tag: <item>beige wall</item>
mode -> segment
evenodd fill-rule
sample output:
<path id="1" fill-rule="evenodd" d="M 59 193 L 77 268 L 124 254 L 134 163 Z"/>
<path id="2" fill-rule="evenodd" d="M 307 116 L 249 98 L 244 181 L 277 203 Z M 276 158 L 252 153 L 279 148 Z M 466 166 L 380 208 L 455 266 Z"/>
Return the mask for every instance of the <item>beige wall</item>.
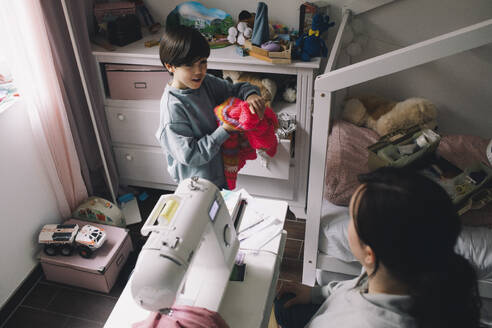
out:
<path id="1" fill-rule="evenodd" d="M 49 223 L 58 223 L 61 219 L 57 207 L 55 197 L 35 146 L 26 109 L 22 102 L 18 102 L 0 113 L 0 219 L 1 230 L 0 247 L 0 258 L 2 263 L 0 267 L 0 307 L 2 306 L 37 264 L 37 254 L 40 248 L 37 242 L 37 236 L 42 225 Z"/>

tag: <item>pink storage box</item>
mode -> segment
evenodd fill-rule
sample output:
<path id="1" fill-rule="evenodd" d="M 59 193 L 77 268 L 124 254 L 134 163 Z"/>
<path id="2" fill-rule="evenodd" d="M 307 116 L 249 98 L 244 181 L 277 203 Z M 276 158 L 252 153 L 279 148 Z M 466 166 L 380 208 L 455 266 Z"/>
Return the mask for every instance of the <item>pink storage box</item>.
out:
<path id="1" fill-rule="evenodd" d="M 110 97 L 113 99 L 132 100 L 151 99 L 160 99 L 167 83 L 171 80 L 170 74 L 161 66 L 122 65 L 111 64 L 106 64 L 105 67 Z"/>
<path id="2" fill-rule="evenodd" d="M 69 219 L 64 224 L 77 224 L 81 227 L 88 224 L 103 228 L 107 234 L 107 239 L 101 248 L 95 251 L 89 259 L 81 257 L 76 250 L 69 256 L 58 255 L 54 256 L 49 256 L 42 252 L 40 258 L 41 265 L 47 280 L 53 281 L 84 288 L 108 293 L 116 282 L 119 273 L 126 261 L 130 252 L 133 250 L 131 239 L 126 229 L 118 227 L 100 224 L 73 219 Z"/>

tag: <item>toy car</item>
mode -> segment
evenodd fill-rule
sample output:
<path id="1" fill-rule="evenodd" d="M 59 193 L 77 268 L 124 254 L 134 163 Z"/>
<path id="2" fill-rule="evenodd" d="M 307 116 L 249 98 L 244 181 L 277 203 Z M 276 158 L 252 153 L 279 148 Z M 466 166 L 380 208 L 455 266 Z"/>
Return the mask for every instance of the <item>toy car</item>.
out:
<path id="1" fill-rule="evenodd" d="M 72 254 L 74 247 L 77 246 L 80 255 L 85 258 L 91 257 L 92 253 L 103 245 L 106 239 L 106 234 L 104 229 L 90 225 L 84 225 L 81 230 L 77 224 L 50 224 L 43 226 L 38 239 L 39 243 L 44 244 L 44 253 L 50 256 L 54 256 L 59 253 L 64 256 L 68 256 Z"/>
<path id="2" fill-rule="evenodd" d="M 78 233 L 75 240 L 80 256 L 86 258 L 90 258 L 93 252 L 98 249 L 102 246 L 106 239 L 106 232 L 101 228 L 90 225 L 84 225 Z"/>

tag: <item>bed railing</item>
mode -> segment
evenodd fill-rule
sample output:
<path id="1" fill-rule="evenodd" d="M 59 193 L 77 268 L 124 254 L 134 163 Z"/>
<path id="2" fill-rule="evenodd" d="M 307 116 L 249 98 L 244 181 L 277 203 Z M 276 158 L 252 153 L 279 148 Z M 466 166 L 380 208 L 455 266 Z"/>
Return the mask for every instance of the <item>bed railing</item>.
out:
<path id="1" fill-rule="evenodd" d="M 324 73 L 315 79 L 312 134 L 311 148 L 308 193 L 306 232 L 302 284 L 313 286 L 315 282 L 315 276 L 318 258 L 318 244 L 325 175 L 326 152 L 329 132 L 329 125 L 333 102 L 333 93 L 338 90 L 417 66 L 484 45 L 492 42 L 492 19 L 488 20 L 424 41 L 354 64 L 333 71 L 339 53 L 344 29 L 351 14 L 347 9 L 343 15 L 342 20 Z"/>

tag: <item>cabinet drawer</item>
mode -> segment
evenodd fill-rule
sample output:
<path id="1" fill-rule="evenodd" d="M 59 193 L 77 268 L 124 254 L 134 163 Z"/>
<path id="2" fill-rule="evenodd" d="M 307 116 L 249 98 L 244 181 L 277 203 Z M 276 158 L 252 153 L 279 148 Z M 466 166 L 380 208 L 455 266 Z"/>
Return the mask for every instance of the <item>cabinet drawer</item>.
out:
<path id="1" fill-rule="evenodd" d="M 108 64 L 105 66 L 110 98 L 117 99 L 128 100 L 157 99 L 161 98 L 165 87 L 171 78 L 170 74 L 161 66 L 118 65 Z"/>
<path id="2" fill-rule="evenodd" d="M 106 114 L 111 137 L 113 142 L 155 146 L 160 146 L 155 136 L 155 132 L 158 130 L 160 114 L 159 111 L 145 110 L 129 108 L 113 107 L 106 107 Z"/>
<path id="3" fill-rule="evenodd" d="M 246 175 L 258 176 L 270 178 L 289 180 L 290 154 L 290 150 L 291 140 L 281 140 L 278 146 L 276 155 L 272 158 L 266 155 L 268 162 L 268 166 L 266 167 L 263 165 L 260 157 L 253 161 L 247 161 L 245 166 L 239 171 L 239 174 Z"/>
<path id="4" fill-rule="evenodd" d="M 113 147 L 120 177 L 127 179 L 145 181 L 154 183 L 173 184 L 177 184 L 170 176 L 167 171 L 166 159 L 164 153 L 159 149 L 148 149 L 124 147 Z"/>

